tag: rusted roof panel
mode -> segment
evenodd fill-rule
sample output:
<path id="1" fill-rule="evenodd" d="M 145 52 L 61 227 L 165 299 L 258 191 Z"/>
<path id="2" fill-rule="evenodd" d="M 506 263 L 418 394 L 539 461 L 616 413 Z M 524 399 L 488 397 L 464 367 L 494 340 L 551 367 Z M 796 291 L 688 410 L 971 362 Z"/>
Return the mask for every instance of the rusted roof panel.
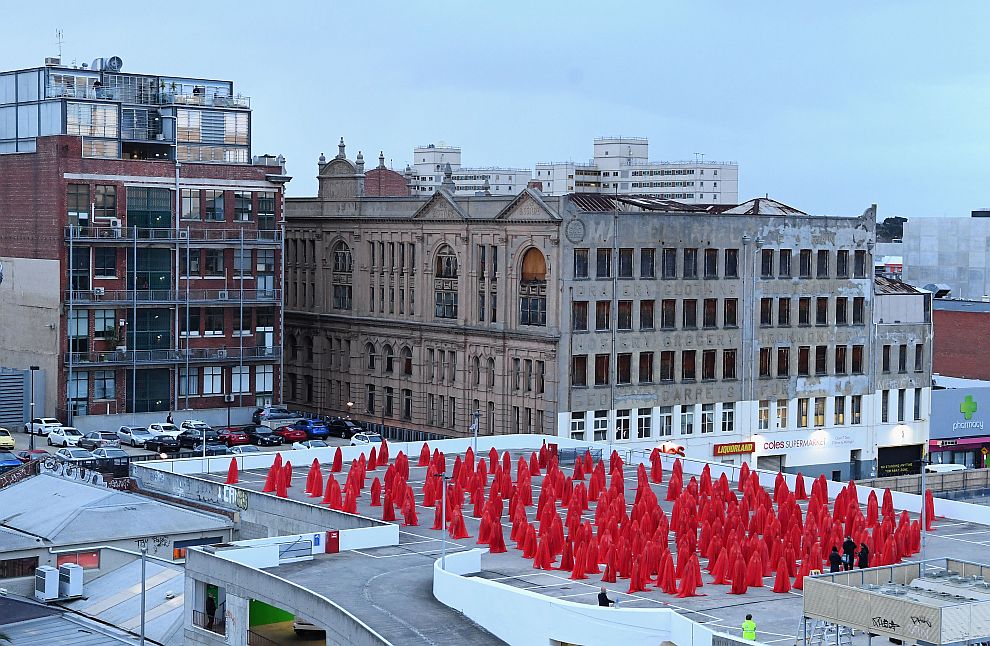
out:
<path id="1" fill-rule="evenodd" d="M 923 292 L 908 284 L 900 281 L 893 280 L 883 276 L 874 276 L 875 288 L 875 293 L 880 294 L 922 294 Z"/>

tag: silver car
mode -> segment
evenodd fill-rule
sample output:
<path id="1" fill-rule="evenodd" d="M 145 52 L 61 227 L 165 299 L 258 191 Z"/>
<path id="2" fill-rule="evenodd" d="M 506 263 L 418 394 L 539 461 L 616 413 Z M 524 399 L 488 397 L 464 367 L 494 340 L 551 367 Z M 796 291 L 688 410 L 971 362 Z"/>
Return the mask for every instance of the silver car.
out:
<path id="1" fill-rule="evenodd" d="M 137 426 L 121 426 L 117 432 L 117 436 L 120 441 L 121 445 L 128 444 L 134 447 L 143 447 L 146 441 L 156 436 L 145 427 Z"/>

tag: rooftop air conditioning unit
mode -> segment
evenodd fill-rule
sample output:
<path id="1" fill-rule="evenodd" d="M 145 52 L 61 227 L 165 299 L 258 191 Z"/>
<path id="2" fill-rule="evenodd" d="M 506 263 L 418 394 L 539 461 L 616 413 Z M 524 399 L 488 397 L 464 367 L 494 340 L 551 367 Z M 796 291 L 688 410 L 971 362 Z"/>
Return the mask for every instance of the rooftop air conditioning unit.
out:
<path id="1" fill-rule="evenodd" d="M 105 293 L 105 288 L 101 287 L 94 287 L 93 292 L 94 296 L 100 297 L 104 295 Z"/>
<path id="2" fill-rule="evenodd" d="M 220 290 L 218 294 L 218 299 L 221 300 L 228 300 L 229 298 L 229 294 L 228 290 Z"/>
<path id="3" fill-rule="evenodd" d="M 223 359 L 227 358 L 227 349 L 222 348 L 217 350 L 217 357 L 221 359 Z"/>
<path id="4" fill-rule="evenodd" d="M 58 569 L 59 575 L 58 593 L 61 598 L 82 596 L 84 575 L 83 568 L 77 564 L 69 563 L 60 566 Z"/>
<path id="5" fill-rule="evenodd" d="M 165 139 L 165 135 L 160 133 L 155 135 L 155 140 L 160 141 L 164 141 Z"/>
<path id="6" fill-rule="evenodd" d="M 189 237 L 189 233 L 188 229 L 180 229 L 178 232 L 178 238 L 181 239 L 186 239 Z"/>
<path id="7" fill-rule="evenodd" d="M 40 601 L 47 602 L 57 599 L 59 595 L 59 571 L 55 568 L 48 566 L 41 566 L 36 569 L 35 582 L 35 598 Z"/>

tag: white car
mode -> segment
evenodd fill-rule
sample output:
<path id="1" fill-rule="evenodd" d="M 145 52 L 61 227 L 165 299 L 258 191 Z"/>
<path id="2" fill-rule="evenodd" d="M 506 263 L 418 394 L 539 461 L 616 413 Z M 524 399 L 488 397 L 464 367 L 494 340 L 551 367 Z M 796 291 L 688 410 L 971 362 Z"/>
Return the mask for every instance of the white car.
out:
<path id="1" fill-rule="evenodd" d="M 47 437 L 47 442 L 49 446 L 74 447 L 84 435 L 74 427 L 69 427 L 59 426 L 51 429 Z"/>
<path id="2" fill-rule="evenodd" d="M 94 459 L 93 454 L 83 449 L 67 447 L 59 449 L 55 454 L 56 459 L 63 462 L 74 462 L 90 460 Z"/>
<path id="3" fill-rule="evenodd" d="M 143 447 L 146 441 L 155 437 L 155 434 L 148 430 L 148 428 L 139 426 L 121 426 L 117 432 L 117 436 L 121 443 L 121 445 L 128 444 L 134 447 Z"/>
<path id="4" fill-rule="evenodd" d="M 154 435 L 167 435 L 175 438 L 183 431 L 179 427 L 171 423 L 164 422 L 162 423 L 153 423 L 148 425 L 148 430 Z"/>
<path id="5" fill-rule="evenodd" d="M 317 440 L 309 440 L 296 442 L 291 445 L 292 449 L 300 450 L 320 448 L 325 448 L 329 447 L 329 444 L 322 440 Z"/>
<path id="6" fill-rule="evenodd" d="M 180 432 L 187 430 L 209 430 L 213 427 L 200 420 L 190 419 L 182 421 L 179 425 Z"/>
<path id="7" fill-rule="evenodd" d="M 34 418 L 29 424 L 25 424 L 24 429 L 24 433 L 33 434 L 46 435 L 54 428 L 62 426 L 61 422 L 54 418 Z"/>
<path id="8" fill-rule="evenodd" d="M 377 443 L 381 443 L 383 440 L 379 434 L 370 432 L 361 432 L 352 436 L 350 444 L 353 446 Z"/>
<path id="9" fill-rule="evenodd" d="M 255 445 L 248 444 L 246 445 L 236 445 L 232 446 L 229 450 L 231 454 L 238 455 L 250 454 L 257 453 L 262 453 L 259 447 Z"/>
<path id="10" fill-rule="evenodd" d="M 964 465 L 960 464 L 940 463 L 938 464 L 930 464 L 925 467 L 926 473 L 946 473 L 964 471 L 968 468 Z"/>

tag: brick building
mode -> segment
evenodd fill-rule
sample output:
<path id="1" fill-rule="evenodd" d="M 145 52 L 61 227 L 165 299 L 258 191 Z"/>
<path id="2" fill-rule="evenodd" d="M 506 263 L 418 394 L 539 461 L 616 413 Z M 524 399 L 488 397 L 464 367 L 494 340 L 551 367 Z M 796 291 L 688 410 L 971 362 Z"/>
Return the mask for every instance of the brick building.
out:
<path id="1" fill-rule="evenodd" d="M 934 299 L 933 304 L 934 341 L 933 371 L 942 375 L 975 379 L 990 380 L 990 349 L 985 341 L 990 330 L 990 302 L 963 300 Z"/>
<path id="2" fill-rule="evenodd" d="M 250 101 L 233 93 L 232 82 L 121 73 L 119 58 L 90 69 L 69 68 L 49 59 L 45 67 L 0 74 L 0 254 L 4 277 L 0 285 L 0 345 L 5 351 L 3 364 L 16 367 L 40 366 L 51 385 L 40 413 L 58 415 L 64 422 L 81 415 L 224 407 L 226 395 L 234 395 L 233 405 L 252 406 L 280 398 L 282 204 L 284 183 L 288 181 L 281 159 L 250 156 Z"/>

